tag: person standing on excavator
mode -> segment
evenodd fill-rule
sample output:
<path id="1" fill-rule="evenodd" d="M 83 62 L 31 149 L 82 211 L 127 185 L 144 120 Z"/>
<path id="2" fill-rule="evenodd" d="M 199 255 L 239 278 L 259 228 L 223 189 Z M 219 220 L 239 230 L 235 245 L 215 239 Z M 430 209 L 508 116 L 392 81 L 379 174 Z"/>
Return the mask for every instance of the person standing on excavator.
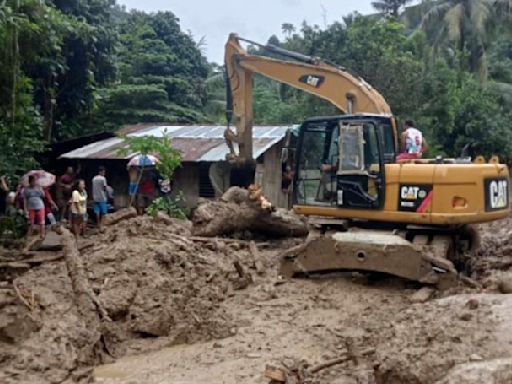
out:
<path id="1" fill-rule="evenodd" d="M 396 157 L 397 162 L 408 160 L 412 160 L 416 159 L 421 158 L 424 152 L 428 151 L 428 144 L 421 131 L 414 127 L 414 122 L 411 120 L 406 120 L 404 124 L 404 130 L 401 135 L 401 153 Z"/>

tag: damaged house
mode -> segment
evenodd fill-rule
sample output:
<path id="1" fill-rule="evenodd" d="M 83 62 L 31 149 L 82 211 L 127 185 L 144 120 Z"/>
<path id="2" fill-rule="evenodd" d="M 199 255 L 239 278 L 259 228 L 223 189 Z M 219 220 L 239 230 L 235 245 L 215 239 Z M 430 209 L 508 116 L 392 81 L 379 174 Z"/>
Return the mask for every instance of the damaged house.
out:
<path id="1" fill-rule="evenodd" d="M 137 136 L 157 136 L 168 135 L 172 138 L 173 146 L 182 154 L 182 166 L 176 172 L 173 180 L 174 190 L 183 192 L 188 207 L 196 207 L 199 198 L 213 198 L 219 196 L 232 185 L 246 185 L 248 181 L 244 173 L 231 166 L 226 160 L 226 154 L 230 152 L 224 138 L 225 126 L 178 126 L 159 124 L 140 124 L 124 127 L 118 133 L 122 135 Z M 113 137 L 91 143 L 60 155 L 61 168 L 67 165 L 73 165 L 80 168 L 80 177 L 85 179 L 88 185 L 97 170 L 98 166 L 103 165 L 107 168 L 109 184 L 115 189 L 115 204 L 118 209 L 128 205 L 128 173 L 126 167 L 128 161 L 132 154 L 126 156 L 119 154 L 119 149 L 124 147 L 123 138 Z M 255 181 L 262 186 L 265 195 L 275 206 L 289 207 L 290 196 L 282 190 L 282 169 L 281 156 L 289 126 L 254 126 L 253 131 L 253 152 L 256 162 Z"/>

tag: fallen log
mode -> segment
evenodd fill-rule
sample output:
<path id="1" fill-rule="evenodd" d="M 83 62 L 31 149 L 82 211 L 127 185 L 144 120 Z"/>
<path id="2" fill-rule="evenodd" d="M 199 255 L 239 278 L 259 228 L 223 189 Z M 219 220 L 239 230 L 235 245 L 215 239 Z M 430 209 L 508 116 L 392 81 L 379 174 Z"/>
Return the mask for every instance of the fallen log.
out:
<path id="1" fill-rule="evenodd" d="M 137 216 L 137 212 L 135 208 L 131 207 L 129 208 L 125 208 L 117 211 L 111 214 L 106 215 L 102 223 L 106 226 L 110 226 L 118 223 L 121 221 L 128 219 L 133 218 Z"/>
<path id="2" fill-rule="evenodd" d="M 192 218 L 193 227 L 192 234 L 196 236 L 213 237 L 217 236 L 230 235 L 236 232 L 248 231 L 274 237 L 299 237 L 308 235 L 308 227 L 305 219 L 288 210 L 279 208 L 275 209 L 271 208 L 268 203 L 259 193 L 255 192 L 254 188 L 250 191 L 237 187 L 231 187 L 219 201 L 209 201 L 202 204 L 196 209 Z"/>
<path id="3" fill-rule="evenodd" d="M 89 334 L 88 341 L 89 339 L 88 348 L 82 348 L 78 361 L 88 362 L 93 357 L 101 359 L 102 353 L 105 349 L 103 342 L 103 328 L 102 321 L 111 321 L 106 311 L 96 297 L 90 285 L 84 265 L 83 261 L 78 250 L 76 240 L 69 230 L 62 228 L 62 241 L 67 272 L 70 279 L 74 297 L 74 301 L 79 317 L 84 321 L 84 328 Z"/>
<path id="4" fill-rule="evenodd" d="M 83 261 L 79 253 L 75 238 L 67 229 L 63 229 L 62 239 L 63 241 L 64 253 L 68 274 L 71 280 L 73 290 L 77 304 L 78 310 L 90 329 L 94 329 L 98 324 L 98 312 L 104 320 L 110 320 L 105 309 L 103 308 L 94 294 L 92 289 L 89 284 Z"/>

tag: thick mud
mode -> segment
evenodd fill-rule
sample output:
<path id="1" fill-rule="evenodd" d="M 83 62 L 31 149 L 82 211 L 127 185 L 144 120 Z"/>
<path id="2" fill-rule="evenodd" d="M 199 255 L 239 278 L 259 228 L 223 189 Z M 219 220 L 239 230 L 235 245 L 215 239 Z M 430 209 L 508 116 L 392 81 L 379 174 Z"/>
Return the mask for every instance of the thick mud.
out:
<path id="1" fill-rule="evenodd" d="M 251 252 L 248 242 L 229 240 L 208 241 L 191 236 L 189 223 L 174 221 L 170 224 L 157 223 L 148 217 L 138 217 L 120 223 L 79 243 L 90 286 L 111 320 L 101 320 L 101 344 L 91 345 L 91 333 L 78 313 L 66 265 L 63 260 L 40 263 L 14 279 L 18 294 L 9 281 L 0 286 L 0 383 L 64 383 L 89 382 L 94 376 L 97 383 L 181 383 L 269 383 L 263 375 L 266 365 L 302 369 L 341 356 L 349 356 L 344 362 L 322 370 L 305 378 L 306 383 L 510 383 L 512 360 L 512 296 L 501 294 L 509 281 L 512 263 L 512 223 L 510 219 L 481 226 L 482 245 L 472 265 L 473 276 L 483 287 L 472 289 L 462 285 L 445 292 L 418 291 L 420 287 L 397 278 L 342 274 L 283 282 L 277 278 L 278 252 L 295 244 L 297 240 L 267 242 L 258 245 L 258 252 Z M 0 270 L 0 276 L 10 280 L 12 276 Z"/>

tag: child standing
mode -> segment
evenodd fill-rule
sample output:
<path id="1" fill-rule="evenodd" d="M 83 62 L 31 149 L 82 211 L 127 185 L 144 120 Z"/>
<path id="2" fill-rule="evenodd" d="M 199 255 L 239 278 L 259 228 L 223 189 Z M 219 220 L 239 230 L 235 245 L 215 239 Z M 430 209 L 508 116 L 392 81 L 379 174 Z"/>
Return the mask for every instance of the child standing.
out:
<path id="1" fill-rule="evenodd" d="M 76 182 L 76 185 L 74 191 L 73 189 L 71 201 L 72 223 L 73 232 L 77 237 L 84 234 L 85 230 L 85 226 L 87 221 L 87 193 L 85 189 L 85 181 L 81 179 Z"/>

